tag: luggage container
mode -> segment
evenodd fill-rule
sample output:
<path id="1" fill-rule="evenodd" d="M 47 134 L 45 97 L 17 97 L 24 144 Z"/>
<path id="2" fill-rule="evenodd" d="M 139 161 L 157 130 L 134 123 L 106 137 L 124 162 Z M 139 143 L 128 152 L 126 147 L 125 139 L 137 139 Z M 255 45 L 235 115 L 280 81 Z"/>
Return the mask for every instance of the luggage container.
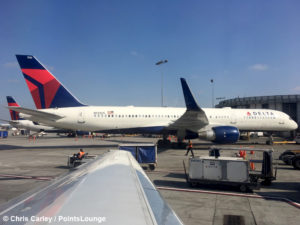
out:
<path id="1" fill-rule="evenodd" d="M 8 131 L 2 131 L 2 138 L 7 138 L 8 136 Z"/>
<path id="2" fill-rule="evenodd" d="M 154 170 L 156 168 L 157 164 L 157 145 L 153 144 L 137 143 L 133 143 L 131 144 L 120 144 L 119 146 L 119 150 L 123 150 L 131 152 L 133 156 L 140 164 L 144 164 L 148 166 L 150 170 Z"/>
<path id="3" fill-rule="evenodd" d="M 189 169 L 187 179 L 191 186 L 195 186 L 202 183 L 211 184 L 217 184 L 237 186 L 244 192 L 249 189 L 253 189 L 258 187 L 257 180 L 252 180 L 249 174 L 249 162 L 241 158 L 233 157 L 219 157 L 217 158 L 213 156 L 206 156 L 202 157 L 195 157 L 189 159 Z"/>
<path id="4" fill-rule="evenodd" d="M 220 156 L 220 151 L 232 151 L 232 150 L 248 152 L 255 152 L 260 153 L 262 159 L 248 159 L 249 163 L 255 164 L 261 164 L 261 169 L 259 170 L 252 170 L 249 175 L 252 181 L 253 180 L 262 180 L 261 184 L 267 185 L 271 185 L 272 181 L 276 180 L 277 172 L 277 166 L 274 170 L 273 165 L 273 151 L 275 151 L 271 148 L 264 149 L 264 148 L 241 147 L 226 147 L 212 146 L 209 152 L 210 156 Z"/>
<path id="5" fill-rule="evenodd" d="M 273 169 L 273 149 L 269 148 L 270 149 L 243 147 L 238 148 L 234 147 L 224 147 L 212 146 L 209 150 L 209 156 L 192 158 L 189 159 L 189 165 L 188 172 L 183 160 L 183 164 L 186 176 L 187 182 L 191 184 L 192 187 L 202 183 L 225 184 L 239 186 L 241 191 L 245 191 L 248 189 L 258 189 L 260 184 L 259 181 L 262 180 L 261 184 L 267 185 L 271 185 L 272 181 L 276 180 L 277 168 Z M 238 157 L 220 157 L 220 151 L 243 151 L 260 152 L 263 160 L 249 159 Z M 261 163 L 261 170 L 250 170 L 250 163 Z"/>

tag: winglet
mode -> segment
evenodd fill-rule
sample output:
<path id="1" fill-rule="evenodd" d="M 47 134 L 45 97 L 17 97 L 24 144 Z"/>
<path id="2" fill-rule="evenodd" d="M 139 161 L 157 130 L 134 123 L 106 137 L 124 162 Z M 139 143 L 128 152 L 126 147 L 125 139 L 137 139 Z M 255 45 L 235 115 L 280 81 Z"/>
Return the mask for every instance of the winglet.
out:
<path id="1" fill-rule="evenodd" d="M 184 96 L 187 110 L 194 111 L 200 111 L 200 108 L 196 102 L 185 79 L 184 78 L 180 78 L 182 86 Z"/>

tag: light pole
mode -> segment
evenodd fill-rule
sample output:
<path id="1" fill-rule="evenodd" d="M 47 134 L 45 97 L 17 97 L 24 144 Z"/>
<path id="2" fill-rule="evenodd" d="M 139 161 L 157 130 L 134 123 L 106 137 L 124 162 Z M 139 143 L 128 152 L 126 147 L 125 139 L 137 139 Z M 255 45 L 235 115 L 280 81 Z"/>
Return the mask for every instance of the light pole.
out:
<path id="1" fill-rule="evenodd" d="M 161 73 L 161 105 L 163 108 L 163 70 Z M 162 60 L 158 61 L 155 65 L 160 65 L 168 62 L 168 60 Z"/>
<path id="2" fill-rule="evenodd" d="M 212 108 L 214 108 L 214 81 L 212 78 L 210 81 L 212 85 Z"/>

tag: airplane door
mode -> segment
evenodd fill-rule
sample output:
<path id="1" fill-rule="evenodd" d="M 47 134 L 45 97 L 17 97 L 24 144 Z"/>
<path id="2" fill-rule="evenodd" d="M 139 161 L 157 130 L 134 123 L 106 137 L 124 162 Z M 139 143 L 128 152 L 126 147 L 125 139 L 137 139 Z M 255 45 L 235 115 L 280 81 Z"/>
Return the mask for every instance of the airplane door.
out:
<path id="1" fill-rule="evenodd" d="M 84 113 L 82 110 L 80 113 L 79 111 L 78 119 L 78 123 L 85 123 Z"/>
<path id="2" fill-rule="evenodd" d="M 285 123 L 284 119 L 280 118 L 279 123 L 279 125 L 284 125 Z"/>
<path id="3" fill-rule="evenodd" d="M 230 119 L 230 124 L 235 125 L 237 122 L 237 118 L 234 112 L 231 112 Z"/>

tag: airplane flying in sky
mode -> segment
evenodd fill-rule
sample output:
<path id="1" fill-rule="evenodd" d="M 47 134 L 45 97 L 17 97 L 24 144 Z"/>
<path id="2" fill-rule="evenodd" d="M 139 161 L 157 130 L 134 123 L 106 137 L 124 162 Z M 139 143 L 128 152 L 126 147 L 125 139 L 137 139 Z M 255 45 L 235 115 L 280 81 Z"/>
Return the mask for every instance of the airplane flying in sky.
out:
<path id="1" fill-rule="evenodd" d="M 26 120 L 22 118 L 20 118 L 19 114 L 20 113 L 10 109 L 9 112 L 10 112 L 11 120 L 9 121 L 7 121 L 10 125 L 16 128 L 28 129 L 29 130 L 37 132 L 45 132 L 58 133 L 62 131 L 63 130 L 52 127 L 39 124 L 30 120 Z M 20 107 L 19 105 L 12 96 L 6 96 L 7 100 L 8 106 Z M 65 130 L 62 132 L 66 132 Z"/>
<path id="2" fill-rule="evenodd" d="M 200 108 L 196 102 L 191 92 L 185 79 L 181 78 L 181 82 L 186 105 L 186 108 L 164 107 L 136 107 L 130 106 L 126 107 L 110 106 L 89 106 L 82 103 L 67 90 L 35 57 L 30 55 L 16 55 L 18 61 L 27 84 L 36 106 L 37 110 L 20 107 L 9 107 L 12 109 L 22 113 L 22 117 L 26 118 L 30 120 L 66 129 L 112 133 L 144 133 L 163 134 L 165 138 L 170 134 L 177 135 L 179 142 L 185 139 L 199 138 L 217 143 L 234 143 L 238 141 L 241 131 L 289 131 L 297 129 L 298 125 L 286 114 L 279 111 L 268 109 L 243 109 L 221 108 Z"/>

